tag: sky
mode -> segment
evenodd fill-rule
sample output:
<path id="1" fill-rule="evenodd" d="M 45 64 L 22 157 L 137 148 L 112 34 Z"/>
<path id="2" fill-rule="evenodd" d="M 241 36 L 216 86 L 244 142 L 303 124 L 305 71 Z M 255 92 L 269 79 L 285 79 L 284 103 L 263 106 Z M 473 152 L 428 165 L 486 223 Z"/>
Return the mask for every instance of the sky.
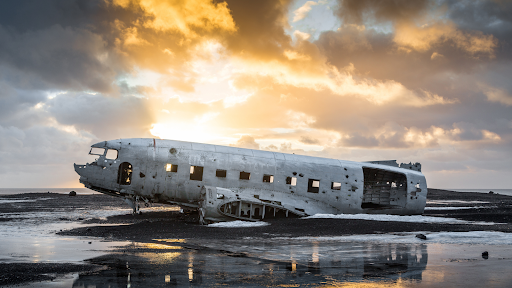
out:
<path id="1" fill-rule="evenodd" d="M 190 141 L 356 161 L 388 160 L 395 159 L 399 162 L 420 162 L 430 188 L 511 189 L 512 182 L 512 1 L 393 0 L 246 1 L 170 0 L 20 0 L 0 1 L 0 188 L 82 187 L 72 165 L 93 161 L 88 154 L 90 145 L 105 140 L 139 137 Z"/>

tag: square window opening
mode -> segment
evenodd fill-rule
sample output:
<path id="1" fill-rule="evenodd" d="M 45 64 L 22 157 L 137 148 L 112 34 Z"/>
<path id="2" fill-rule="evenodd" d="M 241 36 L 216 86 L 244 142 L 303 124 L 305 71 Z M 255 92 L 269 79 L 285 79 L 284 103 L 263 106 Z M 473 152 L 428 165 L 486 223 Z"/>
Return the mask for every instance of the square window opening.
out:
<path id="1" fill-rule="evenodd" d="M 273 183 L 274 177 L 273 175 L 269 175 L 265 174 L 263 177 L 263 182 L 268 183 Z"/>
<path id="2" fill-rule="evenodd" d="M 286 180 L 286 184 L 293 186 L 296 186 L 297 180 L 297 178 L 295 177 L 287 177 Z"/>
<path id="3" fill-rule="evenodd" d="M 242 172 L 244 171 L 240 172 L 240 178 L 238 179 L 243 180 L 250 180 L 250 173 L 248 172 Z"/>
<path id="4" fill-rule="evenodd" d="M 102 156 L 105 154 L 105 150 L 107 149 L 103 148 L 100 148 L 92 147 L 90 150 L 89 155 L 93 155 Z"/>
<path id="5" fill-rule="evenodd" d="M 332 182 L 331 185 L 331 189 L 334 190 L 341 190 L 341 183 L 339 182 Z"/>
<path id="6" fill-rule="evenodd" d="M 319 193 L 320 180 L 314 179 L 309 179 L 308 182 L 308 190 L 307 192 L 315 193 Z"/>
<path id="7" fill-rule="evenodd" d="M 108 149 L 105 158 L 106 156 L 106 159 L 114 160 L 118 158 L 118 150 L 112 149 Z"/>
<path id="8" fill-rule="evenodd" d="M 190 169 L 190 180 L 201 181 L 202 181 L 203 171 L 204 167 L 200 166 L 191 166 Z"/>
<path id="9" fill-rule="evenodd" d="M 227 170 L 217 169 L 216 172 L 216 177 L 225 178 L 226 178 L 227 174 Z"/>
<path id="10" fill-rule="evenodd" d="M 166 164 L 166 171 L 169 172 L 175 172 L 173 173 L 177 172 L 178 168 L 178 165 L 174 164 Z"/>

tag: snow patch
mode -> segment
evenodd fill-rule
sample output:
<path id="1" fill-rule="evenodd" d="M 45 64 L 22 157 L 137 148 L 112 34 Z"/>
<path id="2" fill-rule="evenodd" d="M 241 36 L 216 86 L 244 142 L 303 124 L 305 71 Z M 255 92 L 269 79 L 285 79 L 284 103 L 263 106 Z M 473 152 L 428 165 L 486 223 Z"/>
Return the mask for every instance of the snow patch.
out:
<path id="1" fill-rule="evenodd" d="M 495 208 L 498 206 L 481 206 L 463 207 L 451 207 L 441 206 L 439 207 L 425 207 L 425 210 L 456 210 L 473 209 L 491 208 Z"/>
<path id="2" fill-rule="evenodd" d="M 397 215 L 375 214 L 336 214 L 338 215 L 330 214 L 316 214 L 311 216 L 302 218 L 303 219 L 346 219 L 369 220 L 375 221 L 396 222 L 403 222 L 426 223 L 456 224 L 467 224 L 490 225 L 494 225 L 497 223 L 489 222 L 477 222 L 461 220 L 453 218 L 438 217 L 424 216 L 420 215 L 406 216 Z"/>
<path id="3" fill-rule="evenodd" d="M 237 220 L 235 221 L 223 222 L 215 223 L 207 225 L 208 227 L 227 228 L 239 228 L 256 227 L 260 227 L 269 225 L 269 223 L 265 222 L 253 222 Z"/>
<path id="4" fill-rule="evenodd" d="M 16 203 L 23 202 L 33 202 L 47 200 L 54 199 L 52 198 L 39 198 L 35 199 L 21 198 L 13 198 L 9 199 L 0 199 L 0 204 Z"/>
<path id="5" fill-rule="evenodd" d="M 491 202 L 479 201 L 473 201 L 455 200 L 431 200 L 426 202 L 428 204 L 452 204 L 456 203 L 461 204 L 484 204 L 489 203 Z"/>
<path id="6" fill-rule="evenodd" d="M 508 233 L 491 231 L 450 232 L 409 232 L 386 234 L 368 234 L 360 235 L 338 236 L 313 237 L 309 236 L 299 237 L 277 237 L 272 239 L 277 240 L 292 240 L 296 241 L 300 240 L 313 241 L 325 241 L 348 242 L 361 242 L 384 243 L 399 243 L 412 244 L 416 243 L 431 244 L 476 244 L 499 245 L 512 245 L 512 233 Z M 427 240 L 423 240 L 415 237 L 415 235 L 419 233 L 424 234 L 427 238 Z"/>

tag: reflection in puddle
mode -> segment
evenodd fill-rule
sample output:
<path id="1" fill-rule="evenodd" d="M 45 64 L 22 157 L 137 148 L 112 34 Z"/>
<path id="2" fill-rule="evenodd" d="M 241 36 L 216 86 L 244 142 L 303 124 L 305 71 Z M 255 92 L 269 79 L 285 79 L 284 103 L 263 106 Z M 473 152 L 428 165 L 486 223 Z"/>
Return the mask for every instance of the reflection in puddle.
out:
<path id="1" fill-rule="evenodd" d="M 193 249 L 182 249 L 177 252 L 172 252 L 178 242 L 169 242 L 169 245 L 136 243 L 131 248 L 148 248 L 155 247 L 156 251 L 148 252 L 144 250 L 122 248 L 124 252 L 114 253 L 88 260 L 95 264 L 106 265 L 109 269 L 90 275 L 80 275 L 73 287 L 105 286 L 116 287 L 144 287 L 165 285 L 196 285 L 207 286 L 224 285 L 247 286 L 272 286 L 295 287 L 306 285 L 333 285 L 343 283 L 380 283 L 394 286 L 402 281 L 409 283 L 421 281 L 423 272 L 427 266 L 428 256 L 426 244 L 390 244 L 352 243 L 299 241 L 293 244 L 272 240 L 265 240 L 264 244 L 257 245 L 256 240 L 221 241 L 205 240 L 208 245 L 201 247 L 196 239 Z M 129 270 L 125 265 L 121 263 L 129 263 Z M 236 246 L 240 249 L 227 250 Z"/>
<path id="2" fill-rule="evenodd" d="M 81 274 L 72 287 L 150 287 L 166 285 L 191 286 L 211 286 L 224 285 L 254 287 L 264 286 L 295 287 L 309 286 L 332 287 L 445 287 L 490 286 L 505 287 L 512 282 L 512 278 L 506 270 L 512 266 L 512 245 L 463 244 L 415 242 L 411 243 L 381 242 L 372 240 L 362 241 L 350 241 L 288 238 L 284 239 L 250 239 L 234 240 L 195 239 L 184 241 L 178 239 L 156 240 L 154 244 L 134 243 L 110 254 L 88 260 L 93 264 L 105 265 L 108 269 L 91 274 Z M 489 259 L 484 259 L 481 255 L 482 251 L 489 251 Z M 177 245 L 182 249 L 175 249 Z"/>

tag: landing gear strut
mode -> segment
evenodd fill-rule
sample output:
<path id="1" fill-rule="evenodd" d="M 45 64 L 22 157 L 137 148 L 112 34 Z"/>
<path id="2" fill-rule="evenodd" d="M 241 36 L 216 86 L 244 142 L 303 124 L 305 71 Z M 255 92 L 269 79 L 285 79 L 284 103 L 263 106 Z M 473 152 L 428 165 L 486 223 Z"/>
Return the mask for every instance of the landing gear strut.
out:
<path id="1" fill-rule="evenodd" d="M 140 209 L 139 200 L 139 196 L 133 196 L 131 197 L 126 197 L 123 199 L 133 210 L 132 214 L 141 214 Z"/>

